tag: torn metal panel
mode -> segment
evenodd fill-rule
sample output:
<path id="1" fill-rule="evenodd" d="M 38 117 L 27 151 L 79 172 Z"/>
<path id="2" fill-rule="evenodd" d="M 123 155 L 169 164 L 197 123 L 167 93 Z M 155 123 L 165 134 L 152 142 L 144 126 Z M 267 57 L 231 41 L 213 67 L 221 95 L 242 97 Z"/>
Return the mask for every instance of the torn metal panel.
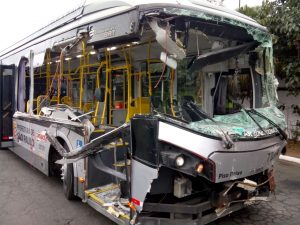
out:
<path id="1" fill-rule="evenodd" d="M 45 134 L 47 138 L 47 139 L 51 144 L 58 152 L 61 155 L 67 154 L 68 152 L 59 142 L 51 133 L 47 132 L 45 132 Z"/>
<path id="2" fill-rule="evenodd" d="M 179 60 L 180 60 L 186 57 L 186 55 L 185 50 L 177 45 L 170 37 L 170 27 L 168 24 L 165 29 L 162 28 L 158 25 L 159 19 L 156 18 L 152 18 L 149 23 L 150 26 L 155 33 L 157 42 L 170 54 L 175 58 Z"/>
<path id="3" fill-rule="evenodd" d="M 34 57 L 33 68 L 41 67 L 43 65 L 45 57 L 46 49 L 43 50 L 43 51 L 35 53 Z"/>
<path id="4" fill-rule="evenodd" d="M 261 43 L 263 47 L 271 47 L 272 45 L 272 39 L 270 34 L 268 34 L 266 30 L 262 27 L 258 27 L 245 22 L 242 22 L 240 19 L 236 18 L 230 18 L 224 15 L 225 16 L 216 16 L 207 12 L 203 11 L 198 11 L 194 9 L 176 8 L 166 8 L 164 13 L 179 15 L 184 16 L 197 17 L 195 18 L 203 19 L 209 21 L 213 21 L 220 22 L 231 25 L 240 27 L 245 29 L 249 35 L 250 34 L 253 38 L 253 39 Z"/>
<path id="5" fill-rule="evenodd" d="M 143 206 L 147 193 L 150 192 L 151 186 L 153 180 L 158 178 L 158 169 L 155 169 L 148 166 L 133 159 L 132 162 L 131 173 L 131 188 L 132 202 L 135 206 L 138 212 L 142 212 Z"/>
<path id="6" fill-rule="evenodd" d="M 253 47 L 257 46 L 257 42 L 256 41 L 244 44 L 217 50 L 210 52 L 202 54 L 196 58 L 190 68 L 190 71 L 193 72 L 196 70 L 202 69 L 204 66 L 224 61 L 229 59 L 240 54 L 248 52 Z"/>
<path id="7" fill-rule="evenodd" d="M 71 152 L 67 153 L 63 153 L 62 155 L 65 159 L 62 160 L 57 163 L 72 163 L 80 159 L 87 157 L 87 156 L 98 152 L 102 150 L 102 151 L 107 150 L 103 147 L 118 138 L 122 138 L 122 136 L 127 129 L 128 131 L 129 125 L 130 124 L 126 123 L 121 126 L 112 130 L 93 140 L 89 143 Z"/>

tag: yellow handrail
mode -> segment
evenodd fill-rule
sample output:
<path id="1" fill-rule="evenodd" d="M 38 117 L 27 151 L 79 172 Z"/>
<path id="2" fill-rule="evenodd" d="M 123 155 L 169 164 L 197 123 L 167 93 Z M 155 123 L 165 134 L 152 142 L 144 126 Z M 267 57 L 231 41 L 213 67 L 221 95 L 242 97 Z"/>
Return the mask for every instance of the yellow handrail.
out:
<path id="1" fill-rule="evenodd" d="M 100 72 L 103 66 L 108 64 L 107 63 L 105 60 L 105 62 L 101 62 L 97 70 L 96 81 L 96 88 L 100 88 Z M 96 125 L 97 125 L 98 119 L 99 106 L 100 102 L 98 101 L 97 100 L 96 105 L 93 121 L 93 124 Z"/>
<path id="2" fill-rule="evenodd" d="M 83 109 L 83 88 L 84 90 L 83 83 L 84 69 L 84 67 L 81 67 L 80 70 L 80 99 L 79 106 L 82 111 Z M 86 57 L 85 42 L 84 38 L 81 42 L 82 46 L 82 51 L 83 55 L 81 59 L 80 57 L 80 66 L 85 65 L 86 65 Z"/>
<path id="3" fill-rule="evenodd" d="M 107 64 L 106 69 L 106 74 L 105 91 L 104 103 L 101 119 L 101 124 L 104 124 L 105 114 L 107 102 L 108 92 L 110 92 L 109 88 L 108 87 L 109 83 L 110 63 L 112 62 L 110 62 L 108 54 L 110 54 L 106 51 L 105 50 L 105 55 Z"/>

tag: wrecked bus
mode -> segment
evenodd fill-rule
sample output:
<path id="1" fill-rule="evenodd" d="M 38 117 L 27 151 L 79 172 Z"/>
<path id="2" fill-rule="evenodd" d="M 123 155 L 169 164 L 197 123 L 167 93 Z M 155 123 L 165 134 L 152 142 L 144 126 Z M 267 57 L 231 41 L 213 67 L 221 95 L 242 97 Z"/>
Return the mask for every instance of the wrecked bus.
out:
<path id="1" fill-rule="evenodd" d="M 278 156 L 286 143 L 286 125 L 284 115 L 277 108 L 277 81 L 274 75 L 271 37 L 265 28 L 246 16 L 199 0 L 187 0 L 143 1 L 127 0 L 113 1 L 91 1 L 38 31 L 0 53 L 1 67 L 11 68 L 14 88 L 2 86 L 2 90 L 9 88 L 13 91 L 13 102 L 12 134 L 14 141 L 11 150 L 47 175 L 62 177 L 65 196 L 69 199 L 79 198 L 118 224 L 205 224 L 227 215 L 251 203 L 266 200 L 275 187 L 273 168 Z"/>

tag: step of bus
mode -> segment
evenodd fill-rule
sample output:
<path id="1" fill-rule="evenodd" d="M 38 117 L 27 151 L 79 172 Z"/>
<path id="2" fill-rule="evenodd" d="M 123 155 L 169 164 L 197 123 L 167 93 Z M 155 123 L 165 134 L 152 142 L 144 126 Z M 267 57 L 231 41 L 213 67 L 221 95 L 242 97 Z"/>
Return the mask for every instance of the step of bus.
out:
<path id="1" fill-rule="evenodd" d="M 111 164 L 117 169 L 118 168 L 122 168 L 127 166 L 125 165 L 130 166 L 131 164 L 131 160 L 129 159 L 127 159 L 127 163 L 125 163 L 125 160 L 119 161 L 115 162 L 117 163 Z"/>
<path id="2" fill-rule="evenodd" d="M 116 223 L 121 225 L 125 225 L 129 224 L 130 214 L 130 210 L 127 204 L 129 199 L 120 199 L 120 190 L 119 185 L 112 183 L 107 185 L 95 188 L 85 191 L 87 202 L 90 206 Z"/>

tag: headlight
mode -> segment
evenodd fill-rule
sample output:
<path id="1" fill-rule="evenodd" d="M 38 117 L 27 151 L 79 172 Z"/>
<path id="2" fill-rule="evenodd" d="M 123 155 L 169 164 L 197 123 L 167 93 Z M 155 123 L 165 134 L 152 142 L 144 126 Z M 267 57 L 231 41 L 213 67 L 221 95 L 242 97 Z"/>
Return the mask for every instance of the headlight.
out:
<path id="1" fill-rule="evenodd" d="M 185 161 L 184 157 L 181 155 L 179 156 L 177 156 L 175 160 L 175 165 L 178 167 L 182 167 L 184 165 Z"/>
<path id="2" fill-rule="evenodd" d="M 196 167 L 196 171 L 198 174 L 202 173 L 204 169 L 204 165 L 201 163 L 199 163 Z"/>

